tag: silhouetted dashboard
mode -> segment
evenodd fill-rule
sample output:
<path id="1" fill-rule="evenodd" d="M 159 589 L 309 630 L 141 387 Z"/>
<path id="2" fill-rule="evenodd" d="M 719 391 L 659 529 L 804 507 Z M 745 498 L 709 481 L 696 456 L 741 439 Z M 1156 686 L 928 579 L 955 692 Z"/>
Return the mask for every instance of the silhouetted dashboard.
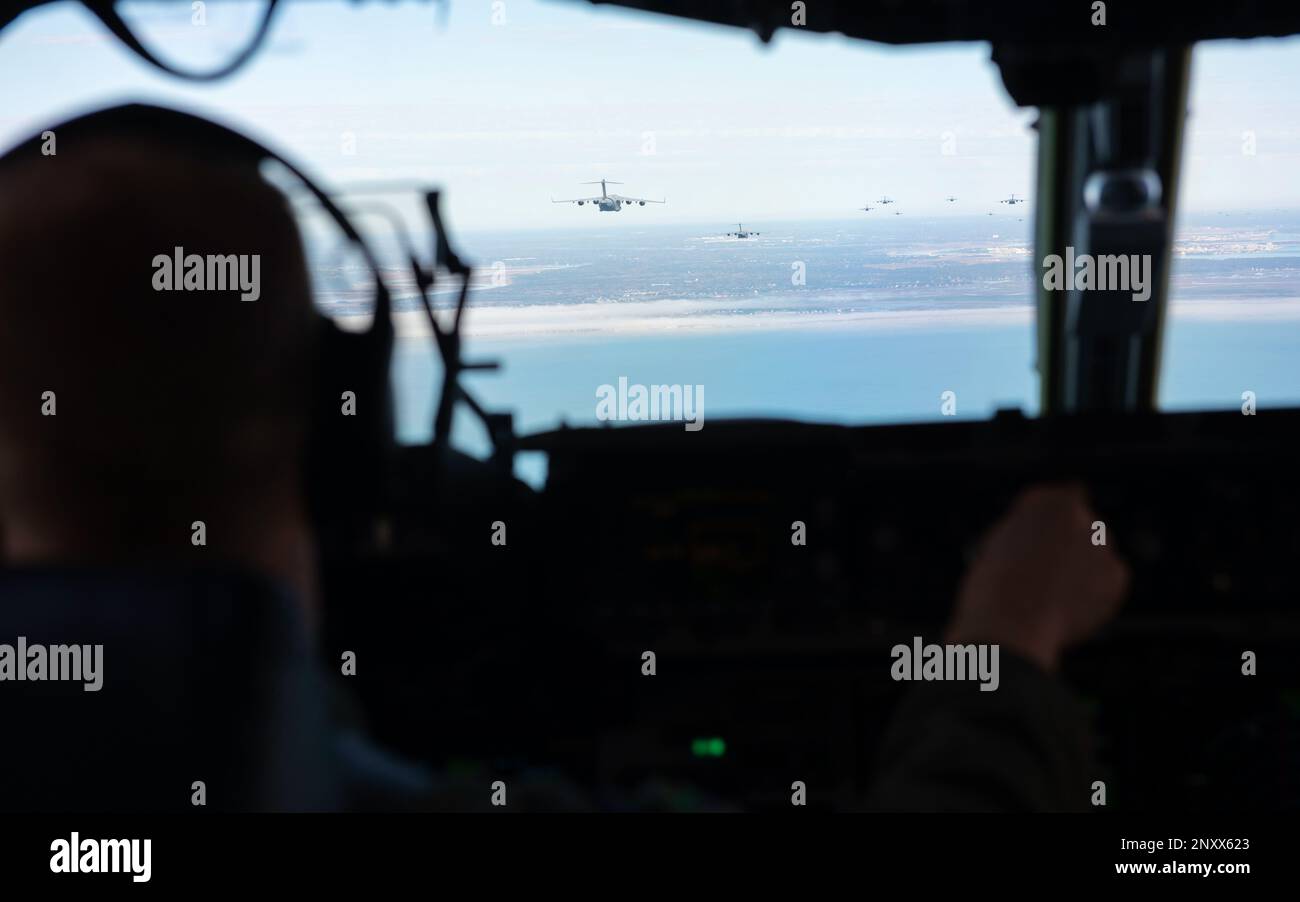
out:
<path id="1" fill-rule="evenodd" d="M 1292 762 L 1300 739 L 1300 623 L 1294 586 L 1300 549 L 1300 475 L 1293 464 L 1300 410 L 1265 410 L 1249 417 L 1238 412 L 1027 419 L 1008 413 L 987 421 L 856 428 L 764 421 L 713 421 L 697 433 L 676 424 L 558 431 L 523 439 L 521 448 L 548 454 L 549 480 L 540 494 L 467 468 L 432 501 L 419 490 L 427 462 L 422 449 L 405 449 L 388 550 L 331 570 L 330 634 L 370 652 L 371 676 L 358 687 L 379 738 L 438 764 L 461 758 L 556 766 L 588 784 L 626 786 L 653 779 L 677 780 L 751 807 L 788 804 L 789 773 L 830 788 L 819 804 L 852 807 L 866 791 L 878 739 L 905 684 L 889 679 L 889 648 L 916 635 L 938 637 L 977 539 L 1021 487 L 1041 480 L 1078 479 L 1088 486 L 1110 542 L 1133 565 L 1133 587 L 1121 619 L 1067 660 L 1066 677 L 1092 704 L 1115 807 L 1178 810 L 1294 806 L 1300 799 Z M 641 673 L 643 652 L 657 654 L 656 676 Z M 1258 658 L 1257 675 L 1241 674 L 1245 650 Z"/>

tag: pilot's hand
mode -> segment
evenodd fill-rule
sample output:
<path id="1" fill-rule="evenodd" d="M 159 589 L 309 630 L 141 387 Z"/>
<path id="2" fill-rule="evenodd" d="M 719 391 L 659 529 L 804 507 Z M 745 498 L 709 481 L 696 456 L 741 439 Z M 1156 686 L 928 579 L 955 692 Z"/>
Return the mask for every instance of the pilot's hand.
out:
<path id="1" fill-rule="evenodd" d="M 996 643 L 1018 653 L 1051 671 L 1056 669 L 1062 650 L 1091 636 L 1118 611 L 1129 584 L 1129 569 L 1109 546 L 1093 544 L 1093 523 L 1097 518 L 1090 509 L 1083 488 L 1077 485 L 1040 485 L 1025 490 L 1017 497 L 1008 513 L 988 531 L 975 561 L 966 572 L 946 641 L 953 643 Z"/>

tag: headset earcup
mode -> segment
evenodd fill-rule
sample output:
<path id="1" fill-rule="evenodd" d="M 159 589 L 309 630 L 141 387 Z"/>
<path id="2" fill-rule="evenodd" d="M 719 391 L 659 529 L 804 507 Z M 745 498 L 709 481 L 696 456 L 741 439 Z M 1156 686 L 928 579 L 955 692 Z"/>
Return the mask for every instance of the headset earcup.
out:
<path id="1" fill-rule="evenodd" d="M 355 549 L 357 541 L 368 542 L 377 516 L 387 505 L 393 451 L 393 418 L 390 372 L 392 332 L 382 329 L 353 333 L 341 329 L 333 320 L 321 315 L 312 389 L 311 412 L 305 467 L 309 505 L 323 544 L 342 542 Z"/>

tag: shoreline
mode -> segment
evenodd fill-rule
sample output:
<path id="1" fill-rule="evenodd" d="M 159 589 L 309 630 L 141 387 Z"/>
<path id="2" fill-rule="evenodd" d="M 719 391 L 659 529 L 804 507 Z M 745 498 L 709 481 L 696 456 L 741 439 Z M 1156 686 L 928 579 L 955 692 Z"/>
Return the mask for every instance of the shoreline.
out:
<path id="1" fill-rule="evenodd" d="M 763 302 L 726 302 L 726 311 L 716 310 L 720 302 L 687 300 L 469 308 L 465 313 L 464 337 L 495 340 L 524 340 L 540 337 L 586 338 L 608 336 L 619 338 L 719 334 L 761 331 L 880 330 L 899 329 L 945 331 L 1032 325 L 1034 309 L 1026 304 L 909 310 L 838 310 L 834 312 L 803 312 L 765 306 Z M 1251 298 L 1177 301 L 1171 305 L 1171 326 L 1178 321 L 1253 322 L 1300 321 L 1300 297 L 1263 300 Z M 428 341 L 432 335 L 422 311 L 402 311 L 393 315 L 398 341 Z M 364 329 L 371 317 L 354 315 L 334 318 L 345 331 Z"/>

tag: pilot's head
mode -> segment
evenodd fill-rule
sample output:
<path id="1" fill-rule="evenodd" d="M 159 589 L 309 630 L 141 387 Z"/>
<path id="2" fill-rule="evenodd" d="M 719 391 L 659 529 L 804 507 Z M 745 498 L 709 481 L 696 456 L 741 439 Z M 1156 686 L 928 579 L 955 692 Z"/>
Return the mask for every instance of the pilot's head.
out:
<path id="1" fill-rule="evenodd" d="M 0 537 L 5 563 L 144 563 L 164 559 L 201 563 L 232 562 L 265 571 L 305 589 L 301 576 L 311 554 L 300 495 L 300 468 L 315 331 L 303 251 L 284 198 L 261 179 L 253 163 L 215 161 L 205 149 L 125 133 L 59 142 L 54 153 L 0 162 Z M 256 291 L 212 291 L 217 274 L 256 276 Z M 189 255 L 203 257 L 202 273 L 196 273 Z"/>

